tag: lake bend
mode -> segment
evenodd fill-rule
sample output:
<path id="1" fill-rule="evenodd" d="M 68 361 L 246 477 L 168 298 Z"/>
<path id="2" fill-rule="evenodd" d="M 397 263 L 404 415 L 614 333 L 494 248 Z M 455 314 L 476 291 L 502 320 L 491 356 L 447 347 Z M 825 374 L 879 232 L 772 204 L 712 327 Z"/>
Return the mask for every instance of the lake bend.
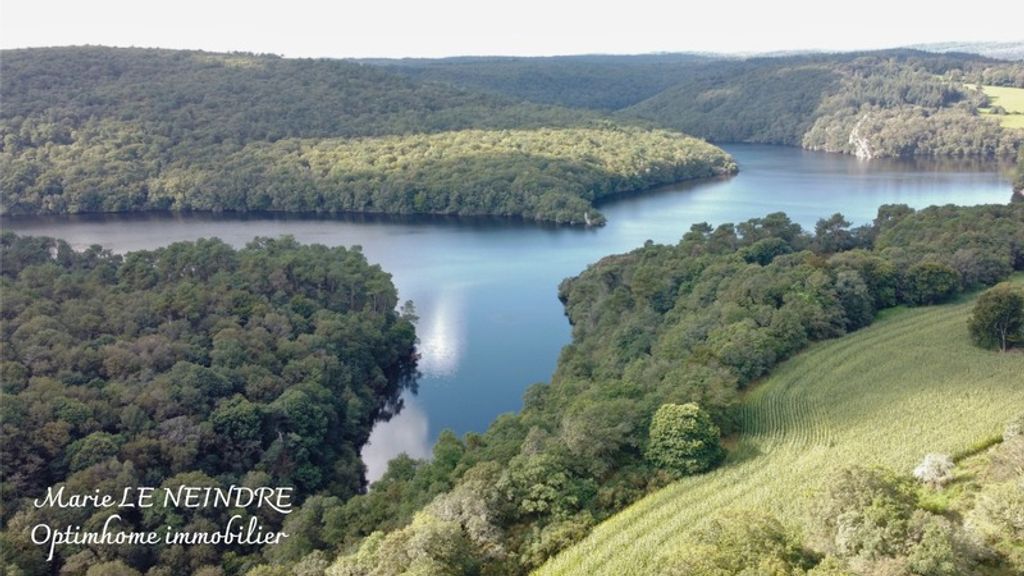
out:
<path id="1" fill-rule="evenodd" d="M 389 421 L 378 423 L 362 453 L 371 480 L 380 476 L 390 458 L 404 451 L 414 457 L 427 457 L 439 432 L 447 427 L 460 435 L 470 431 L 482 432 L 498 414 L 520 409 L 522 392 L 531 384 L 550 378 L 560 350 L 570 339 L 570 328 L 557 298 L 557 285 L 604 256 L 628 251 L 650 241 L 675 244 L 692 224 L 738 222 L 779 210 L 810 231 L 818 219 L 839 211 L 856 225 L 870 222 L 881 204 L 902 203 L 918 209 L 933 204 L 1005 204 L 1010 198 L 1009 178 L 997 165 L 956 162 L 863 160 L 848 156 L 761 145 L 724 145 L 741 167 L 737 176 L 671 186 L 653 192 L 617 199 L 599 205 L 609 222 L 599 229 L 556 227 L 508 220 L 345 216 L 329 218 L 260 214 L 149 214 L 3 218 L 2 228 L 26 235 L 45 235 L 64 239 L 78 250 L 96 243 L 117 253 L 159 247 L 178 241 L 215 237 L 240 247 L 257 236 L 293 235 L 300 242 L 330 245 L 360 245 L 369 260 L 391 273 L 401 301 L 415 302 L 420 354 L 418 392 L 405 394 L 403 412 Z"/>

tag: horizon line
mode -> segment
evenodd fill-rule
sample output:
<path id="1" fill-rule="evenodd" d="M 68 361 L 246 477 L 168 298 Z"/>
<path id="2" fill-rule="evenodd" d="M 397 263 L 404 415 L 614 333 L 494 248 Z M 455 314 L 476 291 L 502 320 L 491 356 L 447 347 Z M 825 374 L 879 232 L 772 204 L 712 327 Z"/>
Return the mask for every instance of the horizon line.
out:
<path id="1" fill-rule="evenodd" d="M 915 50 L 928 52 L 927 48 L 949 46 L 947 53 L 978 54 L 964 49 L 968 45 L 985 45 L 993 47 L 1019 47 L 1024 49 L 1024 38 L 1019 40 L 968 41 L 953 40 L 922 43 L 900 44 L 879 47 L 843 48 L 804 48 L 724 51 L 690 49 L 637 52 L 609 52 L 591 51 L 541 54 L 475 53 L 458 53 L 443 55 L 416 55 L 396 56 L 374 55 L 324 55 L 318 56 L 292 55 L 243 49 L 229 49 L 190 48 L 128 44 L 60 44 L 13 46 L 0 46 L 0 51 L 71 48 L 109 48 L 198 52 L 221 54 L 246 54 L 258 56 L 272 56 L 289 59 L 390 60 L 437 60 L 463 58 L 526 59 L 589 57 L 627 57 L 683 55 L 736 58 L 807 55 L 812 54 L 844 54 L 868 52 L 881 52 L 895 50 Z"/>

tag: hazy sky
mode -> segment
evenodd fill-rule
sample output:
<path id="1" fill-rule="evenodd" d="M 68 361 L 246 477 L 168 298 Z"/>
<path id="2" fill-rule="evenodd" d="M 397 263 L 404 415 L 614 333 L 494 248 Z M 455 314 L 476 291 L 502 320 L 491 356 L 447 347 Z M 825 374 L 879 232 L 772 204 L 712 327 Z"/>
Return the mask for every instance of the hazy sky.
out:
<path id="1" fill-rule="evenodd" d="M 989 0 L 948 10 L 935 1 L 861 0 L 854 2 L 791 0 L 748 2 L 725 0 L 692 2 L 665 0 L 630 0 L 602 3 L 598 0 L 529 0 L 490 2 L 483 0 L 380 0 L 359 2 L 298 0 L 281 1 L 155 0 L 0 0 L 0 44 L 3 48 L 90 44 L 264 52 L 296 57 L 443 56 L 462 54 L 534 55 L 592 53 L 638 53 L 680 51 L 748 52 L 801 49 L 850 50 L 944 41 L 1011 41 L 1024 39 L 1024 3 L 1020 0 Z"/>

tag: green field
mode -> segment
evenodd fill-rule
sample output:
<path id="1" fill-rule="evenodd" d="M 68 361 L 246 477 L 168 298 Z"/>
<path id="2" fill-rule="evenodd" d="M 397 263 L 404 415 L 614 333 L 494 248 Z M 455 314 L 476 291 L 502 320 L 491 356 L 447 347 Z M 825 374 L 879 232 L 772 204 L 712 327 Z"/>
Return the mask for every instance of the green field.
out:
<path id="1" fill-rule="evenodd" d="M 771 512 L 790 525 L 798 525 L 808 498 L 831 471 L 852 465 L 884 465 L 908 474 L 927 452 L 963 454 L 1001 432 L 1008 419 L 1024 411 L 1024 354 L 1002 354 L 980 350 L 969 343 L 966 325 L 973 301 L 935 307 L 889 310 L 871 326 L 846 337 L 818 344 L 778 367 L 774 373 L 743 400 L 743 432 L 725 465 L 713 473 L 680 481 L 644 499 L 598 526 L 588 538 L 550 561 L 536 573 L 546 575 L 644 575 L 658 573 L 668 558 L 688 545 L 690 533 L 702 520 L 727 509 L 753 509 Z"/>
<path id="2" fill-rule="evenodd" d="M 1024 129 L 1024 88 L 1002 87 L 985 85 L 980 87 L 989 98 L 991 103 L 1003 107 L 1008 114 L 993 117 L 998 119 L 1003 127 Z M 981 108 L 980 110 L 983 114 L 990 115 L 991 108 Z M 977 85 L 967 85 L 973 89 L 977 89 Z"/>

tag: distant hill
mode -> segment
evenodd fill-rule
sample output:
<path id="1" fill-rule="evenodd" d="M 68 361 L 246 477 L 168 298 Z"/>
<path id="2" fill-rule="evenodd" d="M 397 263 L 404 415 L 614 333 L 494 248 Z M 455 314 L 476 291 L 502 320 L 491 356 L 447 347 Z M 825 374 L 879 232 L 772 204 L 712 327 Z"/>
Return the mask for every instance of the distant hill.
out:
<path id="1" fill-rule="evenodd" d="M 416 82 L 376 67 L 343 60 L 319 59 L 286 59 L 270 55 L 104 47 L 72 47 L 3 51 L 2 118 L 6 126 L 43 120 L 58 123 L 60 129 L 76 128 L 90 120 L 101 119 L 138 124 L 169 138 L 240 144 L 289 137 L 349 137 L 431 132 L 478 127 L 499 128 L 563 125 L 579 122 L 586 117 L 585 113 L 529 104 L 520 104 L 506 98 L 472 92 L 447 85 Z"/>
<path id="2" fill-rule="evenodd" d="M 872 52 L 740 58 L 701 54 L 597 55 L 526 58 L 463 57 L 447 59 L 350 61 L 132 48 L 74 47 L 4 51 L 0 115 L 0 213 L 17 214 L 167 210 L 372 212 L 506 215 L 559 222 L 602 222 L 591 202 L 611 190 L 634 192 L 678 178 L 731 171 L 724 155 L 693 146 L 691 155 L 675 155 L 691 145 L 673 141 L 671 167 L 648 144 L 667 137 L 653 129 L 671 130 L 713 141 L 782 144 L 872 158 L 930 156 L 1013 157 L 1021 147 L 1024 132 L 995 114 L 988 95 L 969 86 L 1024 87 L 1024 64 L 959 53 L 940 54 L 906 49 Z M 501 156 L 517 169 L 493 171 L 494 158 L 482 163 L 464 137 L 494 130 L 517 130 L 513 141 L 534 143 L 557 160 L 553 163 L 527 149 L 510 149 Z M 362 162 L 351 139 L 407 137 L 383 163 Z M 585 129 L 605 144 L 599 157 L 580 158 L 566 134 L 568 129 Z M 424 141 L 446 156 L 443 163 L 432 160 L 429 180 L 419 168 Z M 339 161 L 328 167 L 303 157 L 303 150 L 329 151 Z M 632 143 L 620 136 L 624 125 L 641 129 Z M 545 130 L 546 143 L 522 130 Z M 592 170 L 601 163 L 620 167 L 619 171 Z M 424 134 L 448 134 L 430 141 L 416 137 Z M 653 164 L 666 169 L 637 176 Z M 369 151 L 382 141 L 366 143 Z"/>
<path id="3" fill-rule="evenodd" d="M 540 103 L 601 110 L 618 110 L 650 97 L 684 80 L 694 67 L 720 60 L 724 57 L 712 55 L 679 53 L 674 54 L 618 55 L 590 55 L 543 57 L 461 57 L 437 59 L 379 59 L 363 61 L 386 67 L 416 79 L 437 81 Z"/>
<path id="4" fill-rule="evenodd" d="M 634 191 L 683 179 L 734 171 L 726 153 L 681 135 L 635 129 L 625 139 L 621 127 L 596 112 L 549 105 L 404 76 L 378 66 L 342 60 L 285 59 L 274 56 L 146 49 L 82 47 L 4 51 L 0 119 L 0 207 L 5 214 L 21 214 L 171 210 L 417 213 L 515 216 L 546 221 L 597 224 L 604 220 L 590 203 L 601 195 Z M 581 134 L 601 149 L 580 159 Z M 483 157 L 483 149 L 500 150 L 499 157 Z"/>
<path id="5" fill-rule="evenodd" d="M 688 130 L 711 140 L 725 142 L 758 142 L 799 146 L 803 135 L 812 126 L 816 113 L 826 94 L 838 90 L 841 78 L 833 63 L 819 56 L 811 57 L 802 56 L 779 59 L 756 59 L 725 63 L 691 70 L 675 85 L 652 97 L 620 111 L 620 116 L 647 120 L 657 125 L 678 130 Z"/>
<path id="6" fill-rule="evenodd" d="M 965 82 L 1004 86 L 1024 86 L 1024 65 L 971 54 L 956 53 L 940 54 L 921 50 L 895 49 L 878 51 L 842 53 L 799 53 L 743 57 L 699 54 L 525 58 L 467 58 L 373 61 L 408 76 L 541 103 L 611 112 L 620 121 L 639 122 L 688 133 L 717 142 L 753 142 L 790 145 L 865 156 L 1011 156 L 1020 145 L 1021 135 L 998 127 L 993 120 L 978 118 L 977 110 L 987 105 L 984 97 L 965 87 Z"/>
<path id="7" fill-rule="evenodd" d="M 908 48 L 937 53 L 963 53 L 976 54 L 987 57 L 1008 60 L 1024 60 L 1024 40 L 1013 42 L 957 42 L 935 43 L 913 45 Z"/>
<path id="8" fill-rule="evenodd" d="M 971 78 L 1009 86 L 1024 82 L 1024 68 L 985 58 L 959 54 L 934 54 L 909 50 L 892 50 L 871 53 L 819 54 L 725 62 L 698 70 L 674 87 L 620 112 L 620 117 L 648 120 L 659 126 L 679 130 L 719 142 L 736 141 L 796 145 L 811 149 L 848 153 L 864 157 L 956 156 L 1012 157 L 1021 144 L 1022 133 L 1001 128 L 997 122 L 978 116 L 978 110 L 988 104 L 985 96 L 964 86 Z"/>

